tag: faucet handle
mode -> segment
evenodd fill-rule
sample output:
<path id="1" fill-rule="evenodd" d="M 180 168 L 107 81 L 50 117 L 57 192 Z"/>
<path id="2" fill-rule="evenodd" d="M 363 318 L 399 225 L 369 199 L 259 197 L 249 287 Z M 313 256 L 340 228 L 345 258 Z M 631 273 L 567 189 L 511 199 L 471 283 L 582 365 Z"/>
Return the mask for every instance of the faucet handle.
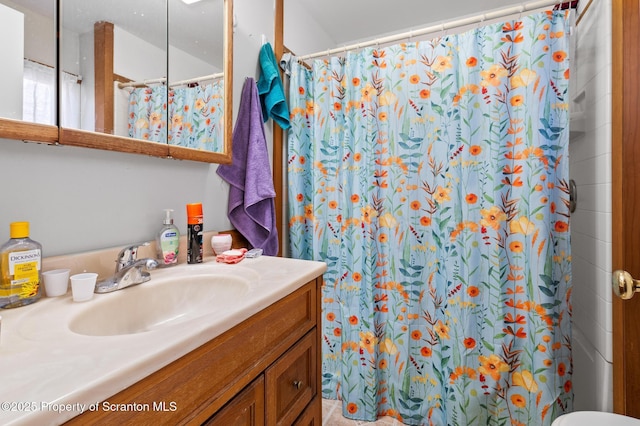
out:
<path id="1" fill-rule="evenodd" d="M 144 246 L 148 246 L 150 242 L 142 242 L 140 243 L 132 244 L 122 249 L 119 253 L 116 260 L 117 265 L 116 268 L 116 272 L 120 271 L 125 267 L 133 263 L 136 259 L 137 251 L 139 247 Z"/>

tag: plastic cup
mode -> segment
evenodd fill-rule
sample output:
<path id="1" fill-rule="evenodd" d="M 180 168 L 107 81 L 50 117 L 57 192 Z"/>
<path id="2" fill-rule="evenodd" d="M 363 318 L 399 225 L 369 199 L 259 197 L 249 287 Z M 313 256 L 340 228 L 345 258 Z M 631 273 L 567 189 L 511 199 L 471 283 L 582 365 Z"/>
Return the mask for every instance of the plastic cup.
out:
<path id="1" fill-rule="evenodd" d="M 81 273 L 79 274 L 73 275 L 70 277 L 72 289 L 72 294 L 74 302 L 81 302 L 90 300 L 93 296 L 98 273 Z"/>
<path id="2" fill-rule="evenodd" d="M 61 296 L 67 293 L 70 269 L 57 269 L 53 270 L 42 272 L 45 290 L 47 297 L 54 297 Z"/>
<path id="3" fill-rule="evenodd" d="M 231 234 L 218 234 L 212 236 L 211 240 L 211 244 L 214 254 L 218 255 L 230 249 L 232 245 L 232 238 Z"/>

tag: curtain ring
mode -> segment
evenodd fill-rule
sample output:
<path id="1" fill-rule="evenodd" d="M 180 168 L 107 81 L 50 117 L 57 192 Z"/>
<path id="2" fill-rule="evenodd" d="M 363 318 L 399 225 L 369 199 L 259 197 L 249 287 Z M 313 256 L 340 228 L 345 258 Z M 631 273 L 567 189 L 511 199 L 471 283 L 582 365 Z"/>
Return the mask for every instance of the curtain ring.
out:
<path id="1" fill-rule="evenodd" d="M 486 19 L 486 14 L 482 14 L 480 17 L 479 21 L 477 23 L 476 29 L 480 29 L 483 26 Z"/>

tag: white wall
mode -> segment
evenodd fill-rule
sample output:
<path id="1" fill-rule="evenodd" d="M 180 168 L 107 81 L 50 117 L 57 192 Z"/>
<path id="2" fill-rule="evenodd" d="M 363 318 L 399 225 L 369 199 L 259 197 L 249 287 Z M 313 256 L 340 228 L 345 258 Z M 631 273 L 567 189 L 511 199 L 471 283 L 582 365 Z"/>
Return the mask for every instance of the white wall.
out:
<path id="1" fill-rule="evenodd" d="M 2 52 L 2 67 L 0 67 L 0 93 L 2 93 L 2 103 L 0 106 L 0 116 L 15 119 L 22 119 L 23 113 L 23 76 L 24 52 L 23 43 L 15 43 L 3 47 Z M 22 41 L 24 38 L 24 14 L 7 6 L 0 4 L 0 40 L 17 40 Z"/>
<path id="2" fill-rule="evenodd" d="M 94 35 L 92 31 L 79 35 L 79 49 L 78 58 L 79 74 L 82 78 L 81 89 L 81 101 L 80 110 L 81 114 L 80 121 L 80 128 L 84 130 L 91 131 L 95 130 L 96 115 L 95 110 L 95 86 L 96 82 L 95 77 L 94 45 Z"/>
<path id="3" fill-rule="evenodd" d="M 175 222 L 181 232 L 186 233 L 186 202 L 203 202 L 205 229 L 210 230 L 231 229 L 226 215 L 228 187 L 215 173 L 217 166 L 196 162 L 171 160 L 82 148 L 51 146 L 0 139 L 0 243 L 9 239 L 9 222 L 24 220 L 31 222 L 31 236 L 42 243 L 45 256 L 75 253 L 95 249 L 124 245 L 137 241 L 152 240 L 162 224 L 163 208 L 175 209 Z M 263 33 L 273 42 L 273 20 L 265 18 L 273 15 L 273 3 L 269 1 L 235 0 L 236 26 L 234 56 L 234 112 L 238 109 L 240 92 L 246 76 L 258 77 L 257 59 L 260 47 L 260 37 L 248 39 L 248 33 Z M 270 121 L 267 127 L 267 140 L 270 141 Z"/>
<path id="4" fill-rule="evenodd" d="M 584 110 L 583 133 L 576 133 L 580 121 L 574 121 L 570 145 L 570 173 L 577 185 L 577 210 L 571 215 L 571 228 L 573 267 L 573 339 L 575 410 L 612 411 L 612 295 L 610 283 L 612 238 L 611 233 L 611 49 L 612 38 L 611 17 L 611 0 L 599 0 L 592 3 L 577 27 L 577 50 L 571 66 L 573 98 L 578 97 L 581 101 L 576 105 L 572 105 L 572 111 Z"/>
<path id="5" fill-rule="evenodd" d="M 27 9 L 25 11 L 25 34 L 29 34 L 25 39 L 24 49 L 26 57 L 37 62 L 51 66 L 55 66 L 55 47 L 54 38 L 56 30 L 52 19 L 36 13 Z M 53 1 L 50 6 L 53 8 Z"/>
<path id="6" fill-rule="evenodd" d="M 182 233 L 186 232 L 186 203 L 203 202 L 204 222 L 207 229 L 229 229 L 225 207 L 227 187 L 215 174 L 216 165 L 154 158 L 144 156 L 61 146 L 50 146 L 12 141 L 0 140 L 0 167 L 3 183 L 0 187 L 1 208 L 0 213 L 0 242 L 8 239 L 8 226 L 11 221 L 25 220 L 31 222 L 31 236 L 42 243 L 45 256 L 49 256 L 123 245 L 133 242 L 151 240 L 162 224 L 163 208 L 175 209 L 175 222 Z"/>
<path id="7" fill-rule="evenodd" d="M 169 70 L 170 82 L 188 79 L 222 72 L 222 69 L 214 67 L 210 64 L 179 49 L 169 45 Z"/>
<path id="8" fill-rule="evenodd" d="M 252 77 L 257 83 L 260 73 L 258 58 L 262 45 L 262 35 L 266 36 L 266 41 L 274 46 L 274 13 L 275 3 L 271 0 L 266 1 L 244 0 L 234 0 L 234 14 L 235 18 L 234 33 L 234 65 L 233 82 L 234 124 L 237 114 L 242 90 L 246 77 Z M 269 150 L 270 159 L 272 159 L 273 120 L 269 120 L 265 125 L 265 134 Z"/>
<path id="9" fill-rule="evenodd" d="M 114 27 L 114 50 L 113 63 L 114 73 L 133 80 L 154 79 L 166 77 L 167 71 L 167 50 L 159 48 L 153 44 L 138 37 L 123 29 L 116 24 Z"/>
<path id="10" fill-rule="evenodd" d="M 284 17 L 284 43 L 294 54 L 303 55 L 325 50 L 331 48 L 337 47 L 337 43 L 317 22 L 312 15 L 309 15 L 306 9 L 296 1 L 285 0 Z"/>
<path id="11" fill-rule="evenodd" d="M 31 9 L 31 5 L 18 4 L 8 0 L 2 0 L 3 4 L 24 14 L 24 53 L 25 57 L 39 63 L 51 66 L 55 66 L 55 36 L 56 32 L 53 20 L 49 17 L 40 14 Z M 42 7 L 53 11 L 54 7 L 53 1 Z M 10 41 L 17 40 L 15 33 L 9 39 L 3 38 L 2 40 Z M 6 43 L 3 46 L 3 51 L 8 47 Z"/>

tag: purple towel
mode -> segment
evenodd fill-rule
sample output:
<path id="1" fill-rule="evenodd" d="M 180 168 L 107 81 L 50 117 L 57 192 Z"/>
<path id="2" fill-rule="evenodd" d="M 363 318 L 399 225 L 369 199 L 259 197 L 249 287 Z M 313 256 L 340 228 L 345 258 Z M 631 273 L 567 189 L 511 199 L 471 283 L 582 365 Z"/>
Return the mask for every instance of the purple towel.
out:
<path id="1" fill-rule="evenodd" d="M 220 165 L 217 170 L 217 174 L 230 184 L 228 207 L 228 217 L 231 223 L 248 241 L 253 247 L 263 249 L 264 255 L 277 255 L 279 247 L 275 213 L 275 193 L 268 154 L 259 95 L 255 81 L 251 78 L 247 78 L 243 87 L 236 124 L 233 132 L 232 165 Z"/>

